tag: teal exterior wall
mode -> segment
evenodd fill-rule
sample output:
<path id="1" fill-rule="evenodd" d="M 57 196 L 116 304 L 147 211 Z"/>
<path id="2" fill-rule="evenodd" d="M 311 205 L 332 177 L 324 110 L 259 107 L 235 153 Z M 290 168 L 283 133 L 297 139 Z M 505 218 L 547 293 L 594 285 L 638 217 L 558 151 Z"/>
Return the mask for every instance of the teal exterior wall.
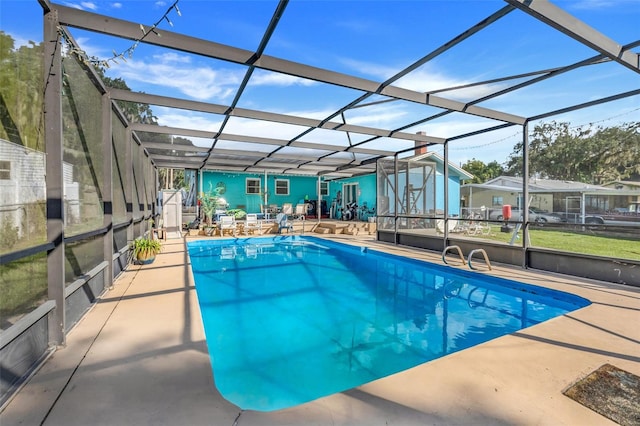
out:
<path id="1" fill-rule="evenodd" d="M 460 216 L 460 177 L 450 172 L 449 177 L 448 197 L 449 204 L 448 208 L 449 212 L 449 216 Z M 437 171 L 436 182 L 437 188 L 444 188 L 444 177 L 442 164 L 437 164 Z M 444 212 L 444 191 L 441 190 L 436 192 L 436 209 L 440 210 Z"/>
<path id="2" fill-rule="evenodd" d="M 357 183 L 360 191 L 359 195 L 357 197 L 357 205 L 361 207 L 365 202 L 369 209 L 375 208 L 376 204 L 377 191 L 376 174 L 372 173 L 373 174 L 335 180 L 330 182 L 329 187 L 329 194 L 327 201 L 330 207 L 332 203 L 337 197 L 338 191 L 343 191 L 343 184 Z"/>
<path id="3" fill-rule="evenodd" d="M 205 171 L 202 175 L 202 193 L 209 194 L 222 184 L 226 189 L 221 196 L 227 201 L 230 209 L 240 208 L 248 213 L 260 213 L 260 206 L 263 202 L 263 195 L 257 194 L 246 194 L 246 178 L 252 178 L 261 179 L 261 190 L 264 190 L 264 174 L 240 173 Z M 317 189 L 318 178 L 313 176 L 273 175 L 267 174 L 268 204 L 274 204 L 281 206 L 285 203 L 291 203 L 293 207 L 306 199 L 311 200 L 318 200 Z M 357 183 L 359 188 L 357 199 L 358 206 L 363 206 L 365 202 L 370 210 L 376 207 L 377 188 L 376 173 L 366 175 L 328 181 L 329 195 L 321 198 L 326 201 L 329 210 L 337 197 L 339 191 L 343 191 L 343 184 Z M 449 176 L 449 214 L 455 216 L 460 214 L 460 177 L 451 170 Z M 275 195 L 275 179 L 284 179 L 289 181 L 289 195 Z M 436 188 L 444 188 L 443 164 L 438 163 L 436 178 L 437 184 Z M 444 192 L 441 190 L 436 192 L 436 208 L 444 211 Z"/>
<path id="4" fill-rule="evenodd" d="M 259 213 L 264 199 L 262 194 L 246 194 L 246 178 L 252 178 L 261 179 L 261 190 L 264 191 L 264 174 L 238 173 L 206 171 L 202 175 L 202 192 L 209 195 L 219 186 L 223 184 L 226 189 L 220 196 L 226 200 L 230 209 L 240 208 L 248 213 Z M 274 204 L 281 206 L 285 203 L 291 203 L 293 207 L 300 202 L 304 202 L 306 196 L 310 200 L 316 199 L 318 177 L 309 176 L 279 175 L 267 175 L 267 194 L 268 204 Z M 289 195 L 275 195 L 275 183 L 276 179 L 289 180 Z"/>

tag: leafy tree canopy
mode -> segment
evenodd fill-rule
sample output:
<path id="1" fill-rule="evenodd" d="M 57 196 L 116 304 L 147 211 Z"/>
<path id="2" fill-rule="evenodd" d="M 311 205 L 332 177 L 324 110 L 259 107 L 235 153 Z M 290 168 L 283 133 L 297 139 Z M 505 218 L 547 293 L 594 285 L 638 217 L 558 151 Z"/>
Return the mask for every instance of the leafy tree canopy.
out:
<path id="1" fill-rule="evenodd" d="M 573 128 L 567 122 L 553 122 L 536 125 L 530 138 L 529 159 L 529 174 L 544 178 L 575 181 L 593 184 L 600 184 L 617 180 L 640 179 L 640 122 L 624 123 L 615 127 L 585 126 Z M 522 153 L 523 143 L 517 143 L 506 164 L 508 175 L 521 176 Z"/>
<path id="2" fill-rule="evenodd" d="M 499 176 L 503 175 L 505 171 L 503 167 L 495 160 L 487 164 L 474 158 L 462 165 L 462 169 L 474 175 L 471 183 L 482 183 Z"/>
<path id="3" fill-rule="evenodd" d="M 30 41 L 28 44 L 15 48 L 15 42 L 12 37 L 0 30 L 0 138 L 6 139 L 14 143 L 43 151 L 44 147 L 42 128 L 43 77 L 43 46 Z"/>

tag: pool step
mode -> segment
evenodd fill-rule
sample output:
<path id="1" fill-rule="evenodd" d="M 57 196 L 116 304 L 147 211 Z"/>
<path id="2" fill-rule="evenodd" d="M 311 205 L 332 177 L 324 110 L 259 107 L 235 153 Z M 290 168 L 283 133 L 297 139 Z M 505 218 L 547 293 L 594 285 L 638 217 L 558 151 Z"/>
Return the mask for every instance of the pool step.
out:
<path id="1" fill-rule="evenodd" d="M 349 222 L 322 222 L 317 224 L 313 230 L 313 232 L 323 234 L 344 234 L 351 235 L 368 234 L 370 235 L 376 232 L 376 222 L 357 222 L 353 221 Z"/>

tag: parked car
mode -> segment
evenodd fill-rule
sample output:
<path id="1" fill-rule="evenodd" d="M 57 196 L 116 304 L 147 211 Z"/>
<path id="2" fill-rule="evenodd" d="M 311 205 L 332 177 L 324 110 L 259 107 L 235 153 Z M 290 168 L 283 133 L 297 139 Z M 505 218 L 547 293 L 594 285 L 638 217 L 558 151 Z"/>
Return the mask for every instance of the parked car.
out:
<path id="1" fill-rule="evenodd" d="M 529 211 L 529 221 L 539 223 L 537 224 L 552 223 L 559 223 L 563 220 L 558 214 L 546 212 L 538 209 L 530 208 Z M 511 217 L 508 221 L 522 221 L 522 214 L 519 207 L 515 206 L 512 206 L 511 211 Z M 504 219 L 502 209 L 498 210 L 493 210 L 490 212 L 489 219 L 492 220 L 503 221 Z"/>

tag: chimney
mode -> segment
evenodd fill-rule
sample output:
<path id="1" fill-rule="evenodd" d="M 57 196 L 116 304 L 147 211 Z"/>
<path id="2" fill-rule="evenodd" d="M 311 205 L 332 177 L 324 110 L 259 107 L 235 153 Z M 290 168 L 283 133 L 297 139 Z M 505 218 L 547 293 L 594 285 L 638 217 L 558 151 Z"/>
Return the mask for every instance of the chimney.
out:
<path id="1" fill-rule="evenodd" d="M 427 146 L 422 146 L 422 147 L 415 149 L 415 154 L 416 156 L 424 154 L 428 153 L 427 152 Z M 419 146 L 424 144 L 424 142 L 418 141 L 414 141 L 414 146 Z M 424 131 L 418 131 L 417 134 L 426 136 L 426 132 Z"/>

